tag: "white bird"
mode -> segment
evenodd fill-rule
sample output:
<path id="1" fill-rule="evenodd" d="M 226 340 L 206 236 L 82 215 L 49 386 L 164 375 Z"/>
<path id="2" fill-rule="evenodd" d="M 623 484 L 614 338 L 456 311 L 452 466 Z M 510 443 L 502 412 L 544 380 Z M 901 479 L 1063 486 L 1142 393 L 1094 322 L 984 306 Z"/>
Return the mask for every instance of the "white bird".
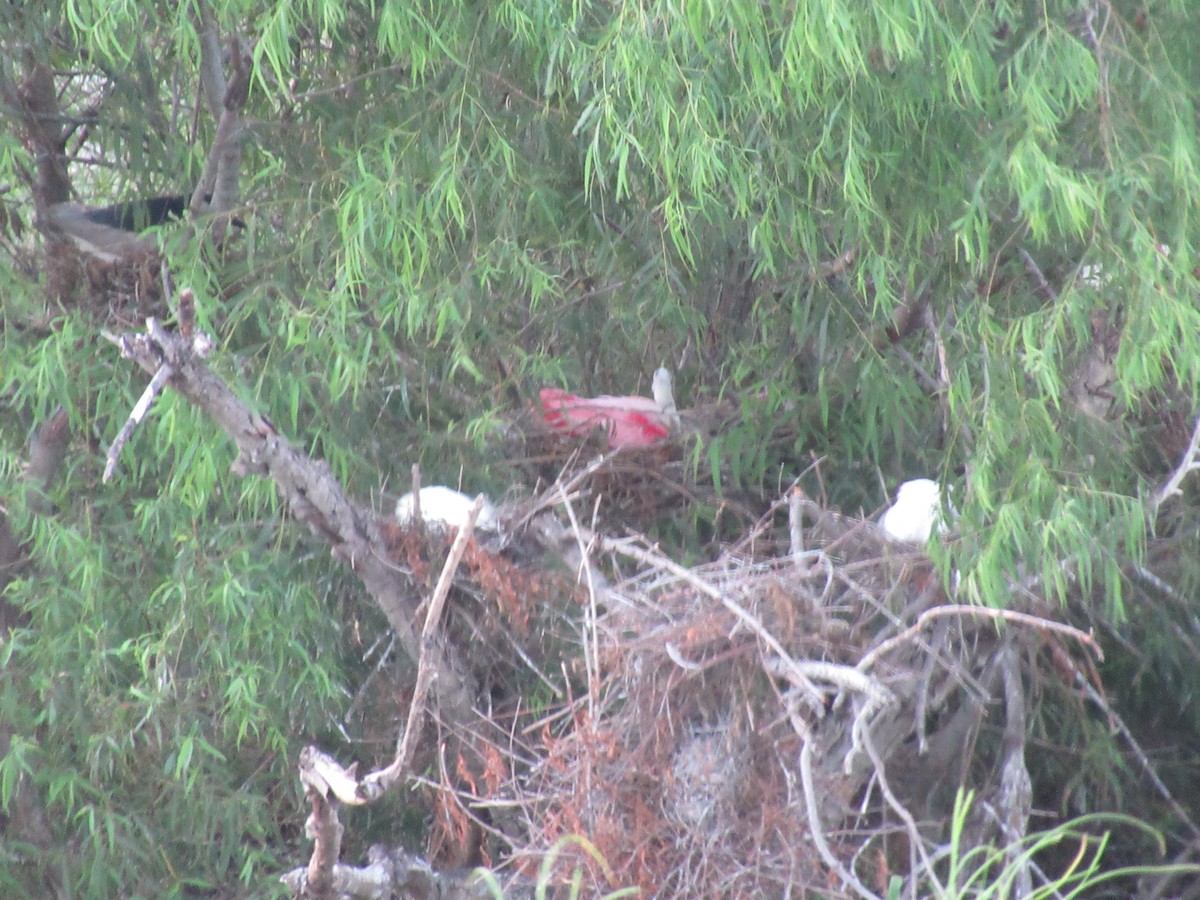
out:
<path id="1" fill-rule="evenodd" d="M 445 486 L 436 485 L 421 488 L 419 496 L 420 516 L 427 525 L 434 527 L 459 529 L 466 523 L 474 498 Z M 500 528 L 497 509 L 486 497 L 476 519 L 475 528 L 482 531 L 498 531 Z M 396 504 L 395 515 L 399 525 L 411 525 L 415 514 L 413 493 L 409 492 L 400 498 Z"/>
<path id="2" fill-rule="evenodd" d="M 925 544 L 936 527 L 939 535 L 947 530 L 942 515 L 940 488 L 936 482 L 924 478 L 904 482 L 898 488 L 896 501 L 883 515 L 879 524 L 886 538 L 892 542 Z"/>

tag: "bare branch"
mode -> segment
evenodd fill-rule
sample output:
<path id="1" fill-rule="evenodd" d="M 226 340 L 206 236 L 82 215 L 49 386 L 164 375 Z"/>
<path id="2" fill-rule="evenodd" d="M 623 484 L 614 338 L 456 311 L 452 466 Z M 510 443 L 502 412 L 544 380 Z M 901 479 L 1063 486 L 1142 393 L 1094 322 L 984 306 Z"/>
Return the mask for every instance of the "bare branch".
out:
<path id="1" fill-rule="evenodd" d="M 884 758 L 875 745 L 868 728 L 863 735 L 863 743 L 874 767 L 874 773 L 881 791 L 890 808 L 898 815 L 904 824 L 909 837 L 910 852 L 920 856 L 926 876 L 935 886 L 934 896 L 945 896 L 945 889 L 938 879 L 936 871 L 925 847 L 925 842 L 911 813 L 895 794 L 886 775 L 886 764 Z"/>
<path id="2" fill-rule="evenodd" d="M 115 472 L 121 451 L 133 433 L 137 425 L 141 423 L 148 411 L 171 377 L 174 371 L 169 364 L 164 364 L 155 373 L 131 411 L 125 423 L 111 445 L 106 455 L 106 463 L 102 479 L 102 483 L 108 483 Z"/>
<path id="3" fill-rule="evenodd" d="M 395 759 L 387 768 L 367 775 L 359 786 L 358 794 L 368 802 L 375 800 L 397 781 L 409 764 L 416 746 L 416 739 L 424 725 L 428 692 L 437 667 L 435 661 L 437 654 L 435 635 L 455 573 L 474 531 L 475 522 L 486 499 L 481 493 L 475 499 L 468 513 L 466 523 L 459 529 L 431 598 L 421 636 L 421 651 L 415 685 L 405 729 L 398 743 Z"/>
<path id="4" fill-rule="evenodd" d="M 344 829 L 337 817 L 337 799 L 331 795 L 324 777 L 322 762 L 332 760 L 309 747 L 302 751 L 300 765 L 301 775 L 312 810 L 305 826 L 306 835 L 314 841 L 313 851 L 306 872 L 306 891 L 317 897 L 330 895 L 333 888 L 334 868 L 340 857 L 341 845 Z"/>
<path id="5" fill-rule="evenodd" d="M 1015 874 L 1014 882 L 1016 896 L 1029 896 L 1032 892 L 1032 871 L 1026 845 L 1032 802 L 1032 785 L 1026 762 L 1026 702 L 1017 652 L 1011 634 L 1006 639 L 998 658 L 1004 689 L 1006 717 L 1003 740 L 1003 759 L 997 806 L 1005 812 L 1002 827 L 1008 846 L 1008 861 Z"/>
<path id="6" fill-rule="evenodd" d="M 929 621 L 942 616 L 977 616 L 1002 620 L 1015 624 L 1025 625 L 1042 630 L 1054 631 L 1074 638 L 1088 647 L 1095 653 L 1098 660 L 1103 660 L 1103 652 L 1092 635 L 1072 626 L 1028 614 L 1015 611 L 965 605 L 946 605 L 927 610 L 920 615 L 915 623 L 904 631 L 883 642 L 864 655 L 856 667 L 860 670 L 866 670 L 885 654 L 901 644 L 916 637 Z"/>
<path id="7" fill-rule="evenodd" d="M 226 88 L 226 81 L 221 62 L 221 50 L 219 30 L 214 19 L 210 3 L 206 0 L 202 0 L 199 4 L 201 57 L 200 64 L 200 81 L 204 100 L 213 119 L 219 121 Z"/>
<path id="8" fill-rule="evenodd" d="M 803 512 L 803 506 L 805 499 L 802 489 L 798 486 L 793 486 L 788 495 L 789 547 L 790 552 L 793 557 L 798 557 L 804 553 Z"/>
<path id="9" fill-rule="evenodd" d="M 201 352 L 210 338 L 198 330 L 191 342 L 167 331 L 151 320 L 145 333 L 122 336 L 122 353 L 153 375 L 166 364 L 174 370 L 167 384 L 205 413 L 236 442 L 238 453 L 232 468 L 237 475 L 260 475 L 272 478 L 293 515 L 329 542 L 335 553 L 353 569 L 386 616 L 406 653 L 413 659 L 421 658 L 422 646 L 414 620 L 420 598 L 409 583 L 398 576 L 379 531 L 375 514 L 347 498 L 326 462 L 311 459 L 280 435 L 267 417 L 249 408 L 203 361 Z M 468 687 L 467 666 L 460 663 L 455 648 L 442 644 L 436 656 L 436 686 L 439 708 L 448 721 L 465 722 L 473 718 L 473 691 Z"/>
<path id="10" fill-rule="evenodd" d="M 1071 667 L 1076 686 L 1104 713 L 1114 728 L 1127 743 L 1142 770 L 1155 789 L 1191 834 L 1193 843 L 1200 841 L 1200 828 L 1172 793 L 1159 775 L 1152 761 L 1118 713 L 1072 660 L 1066 658 L 1066 663 Z"/>
<path id="11" fill-rule="evenodd" d="M 204 51 L 205 94 L 217 120 L 217 128 L 202 176 L 193 192 L 189 206 L 192 217 L 196 217 L 206 207 L 206 195 L 211 194 L 210 210 L 220 213 L 229 213 L 237 203 L 243 135 L 242 112 L 249 93 L 252 60 L 241 39 L 235 36 L 231 41 L 230 54 L 232 74 L 227 82 L 208 73 L 214 64 L 219 69 L 221 56 L 213 46 L 217 41 L 215 25 L 206 22 L 203 45 Z M 223 238 L 227 221 L 223 219 L 214 224 L 214 236 L 218 242 Z M 214 95 L 222 87 L 218 106 L 213 107 Z"/>
<path id="12" fill-rule="evenodd" d="M 1153 496 L 1151 500 L 1152 517 L 1157 518 L 1159 510 L 1163 503 L 1171 497 L 1181 493 L 1180 485 L 1188 474 L 1200 468 L 1200 463 L 1196 458 L 1200 450 L 1200 417 L 1197 417 L 1189 444 L 1179 464 L 1161 488 Z"/>
<path id="13" fill-rule="evenodd" d="M 812 739 L 806 736 L 802 741 L 802 746 L 799 758 L 799 767 L 804 794 L 804 803 L 809 824 L 810 835 L 823 861 L 847 884 L 861 897 L 867 900 L 879 900 L 878 896 L 865 887 L 853 872 L 845 868 L 829 846 L 820 817 L 812 770 Z"/>
<path id="14" fill-rule="evenodd" d="M 1041 269 L 1031 255 L 1022 247 L 1018 247 L 1017 252 L 1024 264 L 1027 272 L 1033 279 L 1040 295 L 1050 302 L 1056 299 L 1056 293 L 1047 280 Z"/>

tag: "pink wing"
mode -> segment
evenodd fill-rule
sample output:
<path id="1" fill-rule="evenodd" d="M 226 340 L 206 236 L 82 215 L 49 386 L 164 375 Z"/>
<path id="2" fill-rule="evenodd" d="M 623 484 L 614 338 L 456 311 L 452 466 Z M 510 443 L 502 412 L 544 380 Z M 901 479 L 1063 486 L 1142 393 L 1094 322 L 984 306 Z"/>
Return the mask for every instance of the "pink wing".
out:
<path id="1" fill-rule="evenodd" d="M 573 436 L 584 436 L 593 429 L 600 428 L 608 434 L 610 447 L 648 447 L 665 440 L 669 435 L 669 429 L 663 420 L 657 404 L 650 398 L 636 397 L 602 396 L 594 398 L 581 398 L 556 388 L 544 388 L 540 393 L 544 421 L 551 429 L 564 431 Z"/>

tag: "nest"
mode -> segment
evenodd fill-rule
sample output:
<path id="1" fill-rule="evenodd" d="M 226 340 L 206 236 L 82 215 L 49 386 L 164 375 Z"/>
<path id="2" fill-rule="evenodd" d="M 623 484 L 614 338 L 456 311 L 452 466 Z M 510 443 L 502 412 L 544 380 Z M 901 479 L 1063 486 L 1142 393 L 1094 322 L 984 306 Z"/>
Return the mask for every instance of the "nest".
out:
<path id="1" fill-rule="evenodd" d="M 134 248 L 127 255 L 111 259 L 104 259 L 82 252 L 72 245 L 61 241 L 52 241 L 47 243 L 47 293 L 61 309 L 82 309 L 95 319 L 113 330 L 137 328 L 149 315 L 165 316 L 167 312 L 162 289 L 162 260 L 153 249 Z"/>
<path id="2" fill-rule="evenodd" d="M 938 854 L 960 785 L 976 791 L 971 841 L 1005 846 L 1023 837 L 1032 801 L 1023 750 L 1028 701 L 1022 687 L 1021 661 L 1037 663 L 1044 641 L 1066 660 L 1079 651 L 1059 635 L 1087 636 L 1034 616 L 956 605 L 924 553 L 885 545 L 872 522 L 838 517 L 809 503 L 811 526 L 798 528 L 799 498 L 782 500 L 712 562 L 695 568 L 680 566 L 638 535 L 616 538 L 586 530 L 572 511 L 569 541 L 589 552 L 580 567 L 583 615 L 575 627 L 574 697 L 535 714 L 514 708 L 508 729 L 491 743 L 492 779 L 458 807 L 494 835 L 485 862 L 507 856 L 526 874 L 534 874 L 548 850 L 574 834 L 584 836 L 596 853 L 567 851 L 559 859 L 564 879 L 576 865 L 589 868 L 595 884 L 636 885 L 654 897 L 783 896 L 800 884 L 837 894 L 853 889 L 885 894 L 894 875 L 917 886 L 935 883 Z M 603 575 L 631 566 L 635 574 L 610 584 Z M 997 629 L 1000 618 L 1035 627 Z"/>

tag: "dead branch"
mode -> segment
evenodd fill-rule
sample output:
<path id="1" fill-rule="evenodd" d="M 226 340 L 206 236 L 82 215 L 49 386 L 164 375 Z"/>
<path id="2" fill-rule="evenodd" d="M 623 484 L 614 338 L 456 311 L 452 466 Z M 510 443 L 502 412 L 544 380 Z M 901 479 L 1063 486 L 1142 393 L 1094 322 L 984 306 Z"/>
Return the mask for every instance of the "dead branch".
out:
<path id="1" fill-rule="evenodd" d="M 337 802 L 322 773 L 322 761 L 329 759 L 322 754 L 309 752 L 314 748 L 306 748 L 302 753 L 300 764 L 302 778 L 312 810 L 305 827 L 306 836 L 314 840 L 314 847 L 306 873 L 305 892 L 317 897 L 333 896 L 334 867 L 340 857 L 342 839 L 344 832 L 337 815 Z"/>
<path id="2" fill-rule="evenodd" d="M 293 515 L 330 543 L 334 553 L 353 569 L 386 616 L 406 653 L 413 659 L 420 659 L 422 646 L 414 620 L 420 598 L 390 563 L 374 514 L 347 497 L 326 462 L 311 459 L 280 435 L 268 418 L 247 406 L 205 363 L 196 345 L 200 332 L 190 342 L 154 323 L 142 333 L 121 336 L 122 354 L 153 375 L 166 365 L 172 368 L 167 384 L 208 416 L 237 443 L 238 455 L 231 468 L 240 476 L 257 475 L 272 478 Z M 468 668 L 460 661 L 454 648 L 440 641 L 432 658 L 440 713 L 452 723 L 471 720 L 474 693 L 466 681 Z"/>
<path id="3" fill-rule="evenodd" d="M 864 671 L 872 666 L 877 660 L 897 646 L 916 637 L 928 622 L 943 616 L 977 616 L 1007 621 L 1011 623 L 1025 625 L 1038 629 L 1058 632 L 1074 638 L 1094 652 L 1098 660 L 1103 661 L 1103 652 L 1091 634 L 1074 627 L 1047 619 L 1015 611 L 963 605 L 946 605 L 927 610 L 919 616 L 917 622 L 899 634 L 876 646 L 859 661 L 857 668 Z"/>
<path id="4" fill-rule="evenodd" d="M 461 898 L 465 900 L 493 900 L 498 895 L 489 884 L 486 875 L 476 870 L 465 869 L 437 871 L 423 858 L 399 848 L 386 848 L 375 844 L 368 852 L 368 866 L 354 867 L 338 863 L 332 866 L 328 890 L 323 896 L 343 898 L 368 898 L 372 900 L 383 897 L 410 898 Z M 307 869 L 297 868 L 280 878 L 294 896 L 317 896 L 307 878 Z M 533 887 L 518 885 L 510 887 L 504 896 L 519 900 L 535 897 Z"/>
<path id="5" fill-rule="evenodd" d="M 1005 723 L 1003 741 L 1003 758 L 997 806 L 1005 812 L 1001 830 L 1007 842 L 1009 863 L 1015 870 L 1015 893 L 1019 896 L 1027 896 L 1032 893 L 1032 873 L 1025 849 L 1025 844 L 1032 805 L 1032 782 L 1026 763 L 1026 702 L 1015 641 L 1010 633 L 1006 639 L 998 657 L 1005 698 Z"/>
<path id="6" fill-rule="evenodd" d="M 415 685 L 405 728 L 399 740 L 393 762 L 384 769 L 367 775 L 359 787 L 359 795 L 367 802 L 372 802 L 389 789 L 399 778 L 410 763 L 416 744 L 416 739 L 423 727 L 426 713 L 426 701 L 431 681 L 436 670 L 436 633 L 455 573 L 474 531 L 474 525 L 486 498 L 481 494 L 476 497 L 468 513 L 466 523 L 459 529 L 430 601 L 421 636 L 421 651 Z"/>
<path id="7" fill-rule="evenodd" d="M 426 616 L 425 629 L 418 635 L 415 623 L 420 599 L 391 563 L 374 514 L 347 497 L 326 463 L 307 457 L 279 434 L 269 419 L 246 406 L 206 365 L 202 357 L 212 338 L 196 330 L 190 342 L 150 319 L 144 332 L 119 338 L 122 356 L 164 379 L 165 383 L 206 414 L 235 441 L 239 452 L 231 469 L 241 476 L 257 475 L 272 478 L 292 514 L 329 542 L 335 554 L 352 568 L 384 613 L 408 656 L 419 661 L 418 688 L 395 763 L 377 777 L 378 790 L 368 789 L 368 796 L 377 796 L 407 764 L 425 709 L 428 690 L 435 689 L 439 716 L 462 733 L 470 733 L 469 723 L 476 719 L 468 668 L 456 649 L 435 632 L 451 577 L 471 532 L 463 528 Z M 315 848 L 312 875 L 335 891 L 350 893 L 350 884 L 374 883 L 377 876 L 335 863 L 336 799 L 360 798 L 357 780 L 350 773 L 344 783 L 331 775 L 334 767 L 309 765 L 310 772 L 318 772 L 327 793 L 309 793 L 313 807 L 313 832 L 325 843 Z M 306 869 L 303 875 L 289 872 L 284 881 L 310 889 L 312 882 Z M 315 775 L 309 778 L 309 787 L 318 782 Z"/>
<path id="8" fill-rule="evenodd" d="M 337 816 L 340 802 L 358 803 L 354 770 L 346 770 L 333 758 L 310 746 L 302 751 L 298 770 L 312 809 L 305 826 L 305 834 L 315 842 L 309 865 L 291 870 L 279 878 L 296 897 L 448 897 L 481 898 L 491 896 L 483 891 L 485 883 L 469 870 L 435 872 L 426 860 L 397 848 L 389 850 L 373 845 L 368 854 L 368 865 L 362 868 L 338 863 L 344 829 Z"/>
<path id="9" fill-rule="evenodd" d="M 1200 417 L 1197 417 L 1189 444 L 1179 464 L 1164 484 L 1153 496 L 1151 502 L 1152 518 L 1156 519 L 1160 508 L 1167 499 L 1181 493 L 1180 486 L 1187 475 L 1194 471 L 1200 469 L 1200 462 L 1197 458 L 1200 453 Z"/>
<path id="10" fill-rule="evenodd" d="M 809 825 L 811 837 L 823 861 L 836 873 L 843 883 L 849 885 L 863 900 L 881 900 L 878 896 L 863 885 L 856 875 L 845 867 L 833 852 L 825 835 L 825 829 L 819 814 L 820 806 L 817 799 L 812 769 L 812 739 L 807 736 L 803 739 L 799 760 L 799 768 L 804 796 L 804 803 Z"/>
<path id="11" fill-rule="evenodd" d="M 172 366 L 164 361 L 156 372 L 131 411 L 129 416 L 106 454 L 106 464 L 102 479 L 102 483 L 108 483 L 115 472 L 121 451 L 174 373 Z M 205 358 L 212 348 L 212 341 L 207 334 L 200 332 L 192 336 L 192 350 L 200 360 Z M 160 337 L 167 335 L 155 318 L 151 318 L 147 320 L 147 332 Z M 123 341 L 105 332 L 103 336 L 121 349 L 123 356 L 128 357 Z M 186 294 L 191 295 L 190 289 Z"/>
<path id="12" fill-rule="evenodd" d="M 880 789 L 888 805 L 904 823 L 910 844 L 910 853 L 915 856 L 920 856 L 924 874 L 936 887 L 934 896 L 944 896 L 945 890 L 937 877 L 933 863 L 925 846 L 926 842 L 919 830 L 913 815 L 895 794 L 887 777 L 886 762 L 876 746 L 868 728 L 863 734 L 863 745 L 874 766 L 875 775 Z M 911 865 L 911 871 L 918 872 L 918 866 Z"/>

